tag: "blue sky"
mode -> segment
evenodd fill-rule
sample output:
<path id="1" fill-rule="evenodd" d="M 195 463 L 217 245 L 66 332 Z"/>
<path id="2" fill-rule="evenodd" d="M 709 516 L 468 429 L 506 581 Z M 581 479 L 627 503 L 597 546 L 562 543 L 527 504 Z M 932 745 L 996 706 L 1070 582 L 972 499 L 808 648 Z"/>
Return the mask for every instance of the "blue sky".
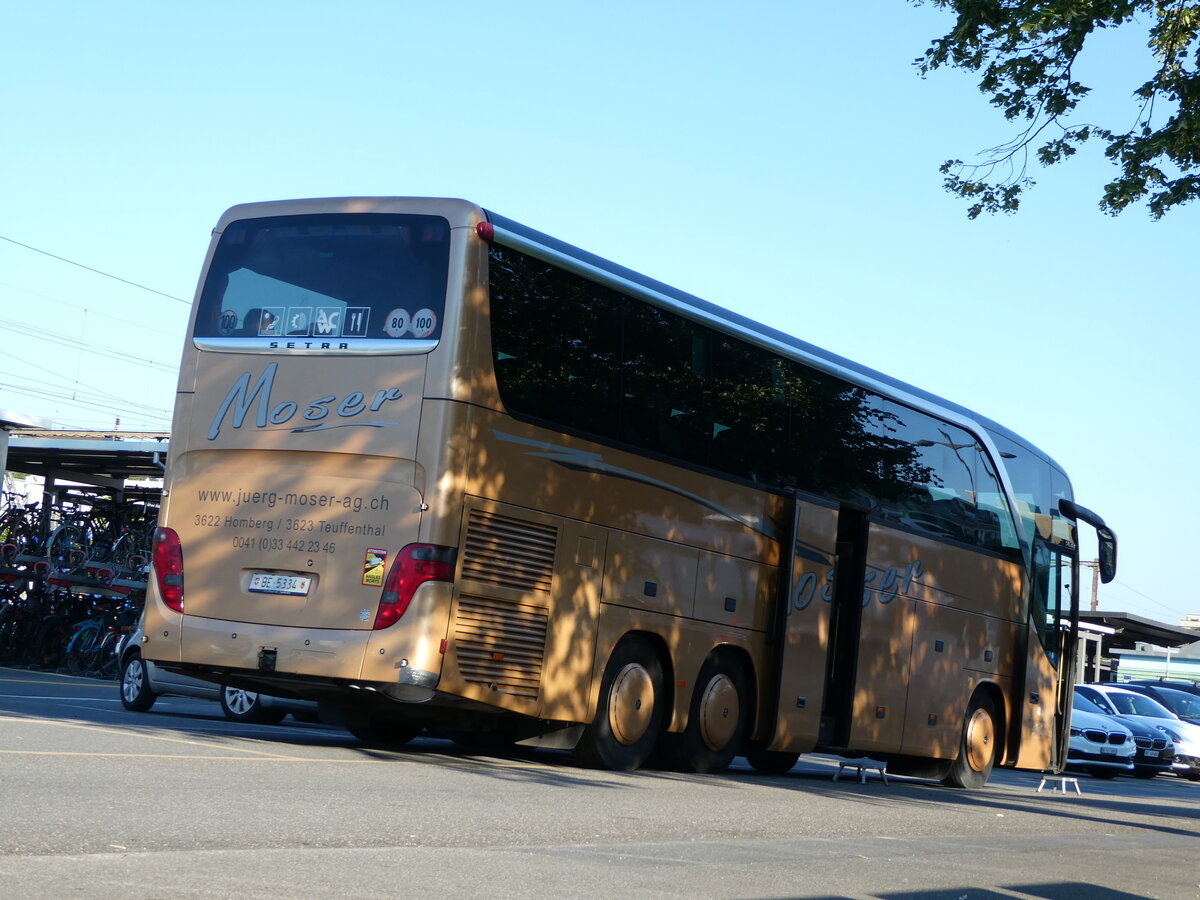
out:
<path id="1" fill-rule="evenodd" d="M 921 80 L 911 63 L 949 23 L 945 13 L 895 0 L 762 2 L 421 2 L 51 2 L 9 8 L 0 53 L 0 177 L 0 408 L 48 417 L 59 427 L 166 429 L 187 311 L 211 229 L 225 207 L 244 201 L 357 194 L 458 196 L 978 410 L 1032 439 L 1067 468 L 1080 502 L 1105 516 L 1121 538 L 1121 572 L 1101 593 L 1101 606 L 1173 623 L 1200 606 L 1188 563 L 1200 433 L 1191 367 L 1199 325 L 1193 271 L 1199 210 L 1186 208 L 1155 224 L 1138 208 L 1114 220 L 1096 209 L 1109 168 L 1097 151 L 1033 175 L 1040 182 L 1017 216 L 967 221 L 964 204 L 942 191 L 938 164 L 1004 142 L 1012 133 L 963 72 L 943 71 Z M 1149 75 L 1149 56 L 1135 28 L 1100 35 L 1077 74 L 1096 89 L 1079 117 L 1122 127 L 1136 115 L 1129 93 Z M 16 245 L 12 240 L 151 288 L 152 293 Z"/>

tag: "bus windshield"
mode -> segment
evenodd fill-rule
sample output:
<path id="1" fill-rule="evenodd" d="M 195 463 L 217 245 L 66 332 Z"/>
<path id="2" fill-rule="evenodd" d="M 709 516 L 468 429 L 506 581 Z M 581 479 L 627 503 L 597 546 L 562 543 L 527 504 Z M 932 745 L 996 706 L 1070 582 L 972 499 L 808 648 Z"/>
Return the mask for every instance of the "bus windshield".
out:
<path id="1" fill-rule="evenodd" d="M 424 352 L 436 346 L 441 330 L 447 282 L 450 226 L 439 216 L 386 214 L 330 214 L 313 216 L 284 216 L 236 221 L 226 228 L 217 246 L 196 319 L 194 339 L 198 348 L 219 350 Z"/>

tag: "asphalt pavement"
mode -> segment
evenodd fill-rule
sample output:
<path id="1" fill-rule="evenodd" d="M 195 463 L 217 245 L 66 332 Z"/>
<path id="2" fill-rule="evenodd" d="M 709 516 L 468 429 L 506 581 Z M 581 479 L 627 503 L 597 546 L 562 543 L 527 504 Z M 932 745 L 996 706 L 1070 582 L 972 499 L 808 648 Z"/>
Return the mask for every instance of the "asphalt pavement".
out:
<path id="1" fill-rule="evenodd" d="M 1036 773 L 997 772 L 985 790 L 960 792 L 911 778 L 835 778 L 837 759 L 807 756 L 786 776 L 760 777 L 739 761 L 731 772 L 711 777 L 654 771 L 622 773 L 582 769 L 562 752 L 520 751 L 506 757 L 469 755 L 447 741 L 422 737 L 399 753 L 365 748 L 341 729 L 293 721 L 266 727 L 228 722 L 215 702 L 162 697 L 148 714 L 124 710 L 114 682 L 0 668 L 0 898 L 115 898 L 482 897 L 837 898 L 980 900 L 999 898 L 1200 898 L 1200 785 L 1172 777 L 1105 781 L 1080 777 L 1081 793 L 1041 790 Z"/>

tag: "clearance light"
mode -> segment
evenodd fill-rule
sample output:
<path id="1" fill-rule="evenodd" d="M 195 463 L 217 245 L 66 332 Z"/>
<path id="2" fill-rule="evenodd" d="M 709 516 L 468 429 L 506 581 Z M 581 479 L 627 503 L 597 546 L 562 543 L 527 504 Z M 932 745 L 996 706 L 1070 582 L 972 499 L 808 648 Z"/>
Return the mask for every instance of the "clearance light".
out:
<path id="1" fill-rule="evenodd" d="M 489 222 L 479 222 L 476 227 L 476 231 L 478 236 L 489 244 L 494 241 L 495 231 L 494 226 Z"/>
<path id="2" fill-rule="evenodd" d="M 384 629 L 392 625 L 403 616 L 419 586 L 429 581 L 453 581 L 456 553 L 456 548 L 427 544 L 409 544 L 398 553 L 391 566 L 385 581 L 379 606 L 373 625 L 374 630 Z"/>
<path id="3" fill-rule="evenodd" d="M 182 612 L 184 599 L 183 559 L 181 543 L 178 534 L 171 528 L 159 527 L 155 529 L 153 544 L 152 565 L 156 577 L 160 595 L 164 603 L 174 611 Z"/>

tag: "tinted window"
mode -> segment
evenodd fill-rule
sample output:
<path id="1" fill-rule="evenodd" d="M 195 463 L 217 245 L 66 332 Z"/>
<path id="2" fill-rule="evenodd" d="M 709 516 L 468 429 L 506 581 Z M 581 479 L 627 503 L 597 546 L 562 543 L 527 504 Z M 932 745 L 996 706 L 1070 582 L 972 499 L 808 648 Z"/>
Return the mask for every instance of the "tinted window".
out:
<path id="1" fill-rule="evenodd" d="M 497 380 L 503 401 L 514 414 L 675 460 L 708 468 L 775 489 L 795 488 L 865 505 L 893 524 L 995 551 L 1011 552 L 1017 547 L 1015 527 L 986 452 L 968 432 L 836 378 L 506 248 L 492 246 L 490 276 L 492 338 Z"/>
<path id="2" fill-rule="evenodd" d="M 428 349 L 440 338 L 448 273 L 449 227 L 445 219 L 429 216 L 362 214 L 269 217 L 230 223 L 220 238 L 200 300 L 194 336 L 200 346 L 244 349 L 319 346 L 324 343 L 345 349 L 382 350 Z"/>

